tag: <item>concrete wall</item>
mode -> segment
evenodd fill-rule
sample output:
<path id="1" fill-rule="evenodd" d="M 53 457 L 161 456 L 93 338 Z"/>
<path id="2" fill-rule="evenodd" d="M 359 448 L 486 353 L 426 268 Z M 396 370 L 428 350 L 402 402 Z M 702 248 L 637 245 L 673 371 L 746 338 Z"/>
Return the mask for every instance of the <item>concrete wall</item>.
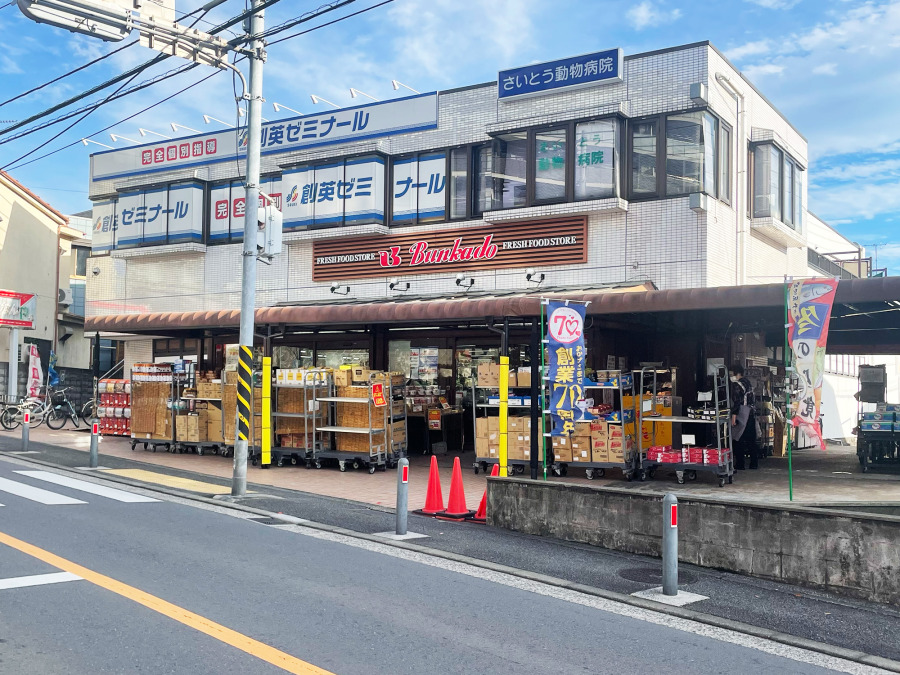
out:
<path id="1" fill-rule="evenodd" d="M 720 501 L 680 496 L 679 527 L 680 561 L 769 579 L 823 589 L 853 597 L 885 603 L 900 603 L 900 567 L 896 548 L 900 538 L 900 518 L 803 507 Z M 554 537 L 644 555 L 660 556 L 662 517 L 661 497 L 618 488 L 493 478 L 488 481 L 488 524 L 534 535 Z"/>

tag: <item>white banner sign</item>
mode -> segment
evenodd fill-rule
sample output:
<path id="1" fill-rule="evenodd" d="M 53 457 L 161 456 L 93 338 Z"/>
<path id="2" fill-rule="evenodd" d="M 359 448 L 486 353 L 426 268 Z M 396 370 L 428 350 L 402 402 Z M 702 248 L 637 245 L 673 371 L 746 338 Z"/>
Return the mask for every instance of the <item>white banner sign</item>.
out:
<path id="1" fill-rule="evenodd" d="M 445 213 L 446 161 L 446 153 L 440 152 L 421 155 L 417 158 L 403 159 L 395 161 L 393 166 L 392 191 L 393 206 L 392 219 L 399 222 L 443 218 Z"/>
<path id="2" fill-rule="evenodd" d="M 414 131 L 437 128 L 437 93 L 431 93 L 266 123 L 262 126 L 261 149 L 263 155 Z M 246 153 L 246 128 L 237 131 L 233 129 L 145 145 L 96 153 L 91 156 L 91 181 L 144 174 L 235 160 L 235 156 Z"/>
<path id="3" fill-rule="evenodd" d="M 6 326 L 12 328 L 20 328 L 30 330 L 34 329 L 36 305 L 36 296 L 32 294 L 26 294 L 10 291 L 0 290 L 0 326 Z"/>
<path id="4" fill-rule="evenodd" d="M 32 344 L 28 346 L 29 356 L 29 366 L 28 373 L 27 394 L 30 398 L 39 396 L 42 384 L 43 378 L 41 362 L 37 346 Z"/>

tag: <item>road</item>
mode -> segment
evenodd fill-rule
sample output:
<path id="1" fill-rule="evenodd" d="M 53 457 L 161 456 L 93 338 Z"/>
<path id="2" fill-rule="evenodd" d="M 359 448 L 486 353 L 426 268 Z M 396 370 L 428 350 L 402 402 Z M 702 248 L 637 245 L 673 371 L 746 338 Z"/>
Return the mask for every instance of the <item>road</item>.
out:
<path id="1" fill-rule="evenodd" d="M 433 557 L 299 526 L 267 526 L 229 509 L 195 504 L 149 492 L 98 482 L 90 474 L 76 479 L 2 458 L 0 470 L 0 674 L 29 675 L 124 673 L 257 674 L 290 672 L 347 675 L 450 673 L 769 673 L 880 672 L 867 667 Z"/>

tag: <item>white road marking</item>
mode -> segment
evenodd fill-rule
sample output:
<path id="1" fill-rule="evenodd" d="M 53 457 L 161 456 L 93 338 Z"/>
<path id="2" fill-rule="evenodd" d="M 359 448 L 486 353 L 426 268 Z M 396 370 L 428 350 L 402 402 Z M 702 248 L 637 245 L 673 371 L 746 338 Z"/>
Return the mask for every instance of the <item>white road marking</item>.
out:
<path id="1" fill-rule="evenodd" d="M 4 579 L 0 579 L 0 590 L 4 590 L 18 588 L 60 583 L 64 582 L 81 580 L 80 576 L 66 572 L 44 574 L 18 577 Z"/>
<path id="2" fill-rule="evenodd" d="M 85 504 L 86 502 L 65 496 L 52 492 L 13 481 L 4 478 L 0 478 L 0 491 L 5 492 L 31 500 L 46 505 L 56 505 Z"/>
<path id="3" fill-rule="evenodd" d="M 140 503 L 157 502 L 160 500 L 109 487 L 76 479 L 66 476 L 45 471 L 20 471 L 14 473 L 40 480 L 122 502 L 131 503 Z"/>
<path id="4" fill-rule="evenodd" d="M 708 596 L 693 593 L 682 590 L 678 590 L 676 596 L 668 596 L 663 593 L 662 587 L 657 587 L 636 592 L 631 594 L 632 596 L 642 598 L 669 605 L 681 607 L 696 602 L 708 599 Z"/>

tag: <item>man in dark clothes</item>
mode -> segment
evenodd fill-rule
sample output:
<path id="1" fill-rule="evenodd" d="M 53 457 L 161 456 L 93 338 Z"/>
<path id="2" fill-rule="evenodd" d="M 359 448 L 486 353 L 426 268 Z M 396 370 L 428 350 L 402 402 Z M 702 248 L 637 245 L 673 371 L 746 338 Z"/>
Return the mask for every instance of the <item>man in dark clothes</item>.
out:
<path id="1" fill-rule="evenodd" d="M 749 454 L 750 460 L 749 469 L 758 469 L 758 454 L 755 415 L 755 397 L 751 382 L 744 376 L 744 368 L 739 364 L 735 364 L 729 369 L 731 401 L 732 429 L 737 422 L 738 414 L 741 406 L 749 406 L 750 412 L 746 426 L 738 439 L 733 440 L 734 460 L 735 468 L 741 470 L 745 469 L 745 455 Z"/>

